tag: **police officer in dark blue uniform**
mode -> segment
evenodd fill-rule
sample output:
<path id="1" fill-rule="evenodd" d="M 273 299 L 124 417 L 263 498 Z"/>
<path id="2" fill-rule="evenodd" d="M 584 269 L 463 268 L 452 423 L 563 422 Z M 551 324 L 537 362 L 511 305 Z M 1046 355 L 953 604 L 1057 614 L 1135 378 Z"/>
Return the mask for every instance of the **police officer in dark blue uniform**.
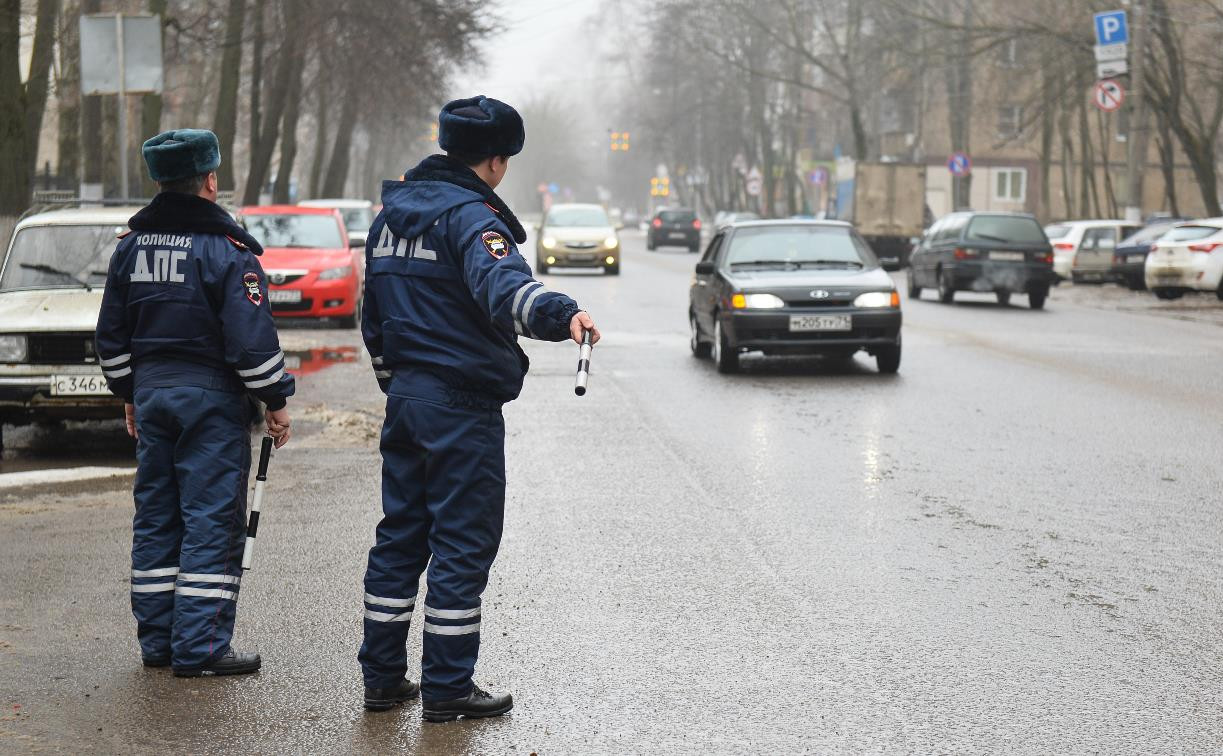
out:
<path id="1" fill-rule="evenodd" d="M 131 598 L 145 667 L 172 666 L 176 676 L 240 674 L 257 671 L 262 663 L 258 654 L 237 651 L 231 644 L 241 572 L 250 448 L 251 395 L 266 404 L 266 429 L 280 447 L 289 439 L 290 421 L 285 407 L 295 382 L 287 372 L 267 300 L 266 278 L 257 258 L 262 247 L 215 202 L 220 154 L 216 136 L 208 130 L 175 130 L 158 135 L 143 144 L 143 157 L 161 192 L 132 218 L 111 259 L 96 335 L 100 363 L 111 391 L 125 400 L 128 432 L 138 440 L 133 531 Z"/>
<path id="2" fill-rule="evenodd" d="M 364 639 L 359 656 L 364 675 L 366 709 L 382 711 L 422 693 L 424 719 L 434 721 L 501 715 L 513 708 L 510 694 L 488 694 L 471 682 L 479 647 L 482 593 L 501 538 L 505 488 L 503 404 L 518 397 L 529 364 L 517 336 L 553 341 L 599 335 L 592 320 L 572 299 L 538 282 L 515 245 L 527 240 L 520 222 L 493 191 L 505 175 L 509 157 L 521 152 L 526 137 L 521 116 L 507 104 L 480 96 L 448 103 L 440 113 L 439 144 L 448 153 L 427 158 L 398 181 L 383 182 L 383 208 L 369 232 L 363 334 L 380 387 L 387 393 L 386 417 L 381 439 L 383 516 L 370 551 L 364 587 Z M 422 603 L 424 641 L 421 689 L 406 679 L 406 639 L 421 576 L 427 565 L 427 595 Z"/>

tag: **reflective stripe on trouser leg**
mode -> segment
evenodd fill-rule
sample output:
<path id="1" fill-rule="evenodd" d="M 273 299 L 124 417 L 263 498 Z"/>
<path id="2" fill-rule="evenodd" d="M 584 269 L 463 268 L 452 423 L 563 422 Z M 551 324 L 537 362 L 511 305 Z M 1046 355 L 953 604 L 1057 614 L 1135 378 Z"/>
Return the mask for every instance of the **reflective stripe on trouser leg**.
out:
<path id="1" fill-rule="evenodd" d="M 427 590 L 422 611 L 424 618 L 421 696 L 428 701 L 448 700 L 468 694 L 479 650 L 481 620 L 480 599 L 500 543 L 504 505 L 504 423 L 500 412 L 450 409 L 422 402 L 413 405 L 416 426 L 430 433 L 423 443 L 430 452 L 428 507 L 434 523 L 428 543 L 433 556 L 428 568 Z"/>
<path id="2" fill-rule="evenodd" d="M 165 400 L 166 411 L 172 413 L 182 429 L 176 447 L 175 473 L 179 487 L 183 535 L 175 593 L 175 616 L 172 642 L 174 667 L 199 667 L 220 656 L 228 649 L 233 633 L 240 582 L 251 437 L 248 428 L 249 411 L 243 395 L 208 389 L 184 387 L 152 390 Z"/>
<path id="3" fill-rule="evenodd" d="M 405 399 L 389 396 L 380 447 L 383 459 L 382 480 L 382 502 L 384 516 L 377 527 L 375 545 L 370 549 L 362 599 L 364 637 L 358 657 L 368 687 L 393 687 L 405 676 L 407 669 L 406 644 L 412 612 L 415 608 L 419 579 L 429 559 L 427 536 L 431 521 L 425 505 L 425 450 L 417 444 L 404 409 Z"/>
<path id="4" fill-rule="evenodd" d="M 133 491 L 135 507 L 133 519 L 131 590 L 131 604 L 142 654 L 147 657 L 164 657 L 170 654 L 175 601 L 174 588 L 178 571 L 182 528 L 179 506 L 179 493 L 173 467 L 174 450 L 177 434 L 173 418 L 166 416 L 159 404 L 151 398 L 153 390 L 143 390 L 135 395 L 136 421 L 139 432 L 137 451 L 137 469 Z"/>

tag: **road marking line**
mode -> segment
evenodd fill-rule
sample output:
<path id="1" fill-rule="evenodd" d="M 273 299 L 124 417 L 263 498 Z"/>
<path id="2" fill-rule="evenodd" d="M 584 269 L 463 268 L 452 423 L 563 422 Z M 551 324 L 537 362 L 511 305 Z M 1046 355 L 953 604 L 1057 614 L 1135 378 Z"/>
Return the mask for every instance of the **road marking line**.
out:
<path id="1" fill-rule="evenodd" d="M 122 477 L 134 474 L 135 468 L 89 466 L 72 468 L 26 471 L 0 474 L 0 490 L 28 486 Z"/>

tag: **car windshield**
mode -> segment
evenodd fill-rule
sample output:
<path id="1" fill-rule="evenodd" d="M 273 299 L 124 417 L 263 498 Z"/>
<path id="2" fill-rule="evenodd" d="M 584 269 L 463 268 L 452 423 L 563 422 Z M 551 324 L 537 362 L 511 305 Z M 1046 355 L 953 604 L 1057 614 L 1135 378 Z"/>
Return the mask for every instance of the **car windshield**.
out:
<path id="1" fill-rule="evenodd" d="M 1056 224 L 1052 225 L 1044 226 L 1044 232 L 1049 239 L 1062 238 L 1069 235 L 1071 231 L 1071 227 L 1069 225 L 1061 224 Z"/>
<path id="2" fill-rule="evenodd" d="M 795 226 L 743 227 L 734 233 L 726 258 L 728 264 L 735 267 L 792 267 L 799 266 L 866 267 L 873 268 L 879 266 L 869 246 L 851 229 L 841 226 Z"/>
<path id="3" fill-rule="evenodd" d="M 566 208 L 555 208 L 549 213 L 546 225 L 556 227 L 607 227 L 611 225 L 607 215 L 602 207 L 568 207 Z"/>
<path id="4" fill-rule="evenodd" d="M 1145 244 L 1154 241 L 1162 236 L 1170 230 L 1175 224 L 1173 223 L 1163 223 L 1150 225 L 1130 235 L 1118 243 L 1117 247 L 1131 246 Z"/>
<path id="5" fill-rule="evenodd" d="M 20 229 L 14 237 L 0 286 L 0 291 L 37 288 L 85 288 L 105 285 L 109 261 L 117 243 L 117 235 L 128 231 L 125 225 L 105 224 L 101 225 L 77 225 L 31 226 Z"/>
<path id="6" fill-rule="evenodd" d="M 1023 244 L 1043 244 L 1047 242 L 1045 233 L 1034 218 L 1025 217 L 980 215 L 973 217 L 968 226 L 965 239 L 969 241 L 993 242 Z"/>
<path id="7" fill-rule="evenodd" d="M 1196 225 L 1190 225 L 1186 226 L 1180 226 L 1169 231 L 1159 240 L 1172 242 L 1181 241 L 1188 241 L 1201 239 L 1219 232 L 1220 228 L 1212 226 Z"/>
<path id="8" fill-rule="evenodd" d="M 364 233 L 368 231 L 373 221 L 373 215 L 370 208 L 359 207 L 361 208 L 341 208 L 340 211 L 346 230 L 352 232 Z"/>
<path id="9" fill-rule="evenodd" d="M 695 213 L 690 210 L 674 210 L 672 211 L 662 211 L 659 217 L 665 223 L 677 223 L 690 222 L 696 219 Z"/>
<path id="10" fill-rule="evenodd" d="M 243 220 L 249 232 L 265 248 L 311 248 L 334 249 L 348 246 L 347 241 L 341 239 L 340 232 L 333 216 L 317 214 L 253 214 L 244 216 Z"/>

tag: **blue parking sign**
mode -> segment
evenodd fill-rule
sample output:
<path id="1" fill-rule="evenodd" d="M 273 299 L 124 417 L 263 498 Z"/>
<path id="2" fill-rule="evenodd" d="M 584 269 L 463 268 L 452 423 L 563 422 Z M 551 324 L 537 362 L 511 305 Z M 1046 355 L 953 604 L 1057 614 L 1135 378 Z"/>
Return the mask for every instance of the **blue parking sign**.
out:
<path id="1" fill-rule="evenodd" d="M 1098 44 L 1103 46 L 1128 43 L 1127 11 L 1121 10 L 1105 12 L 1094 14 L 1096 39 Z"/>

